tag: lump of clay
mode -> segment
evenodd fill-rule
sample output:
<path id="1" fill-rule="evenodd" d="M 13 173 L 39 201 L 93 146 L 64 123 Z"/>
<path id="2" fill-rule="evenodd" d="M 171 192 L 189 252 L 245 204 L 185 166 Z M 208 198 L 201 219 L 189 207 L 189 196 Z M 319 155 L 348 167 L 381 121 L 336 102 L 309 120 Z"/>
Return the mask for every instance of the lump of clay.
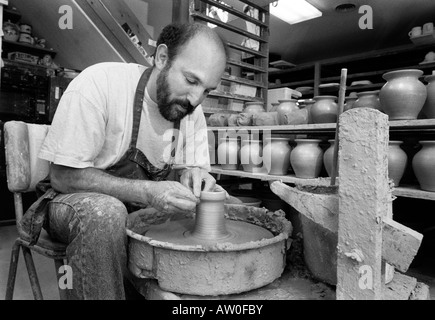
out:
<path id="1" fill-rule="evenodd" d="M 302 108 L 291 112 L 286 113 L 284 116 L 286 125 L 290 125 L 307 124 L 308 122 L 308 111 L 306 108 Z"/>
<path id="2" fill-rule="evenodd" d="M 276 112 L 263 112 L 259 113 L 253 114 L 252 119 L 252 124 L 255 126 L 264 126 L 277 125 L 278 123 L 278 113 Z"/>
<path id="3" fill-rule="evenodd" d="M 208 125 L 214 127 L 228 126 L 228 116 L 227 114 L 219 113 L 215 113 L 211 115 L 210 116 L 208 120 Z"/>
<path id="4" fill-rule="evenodd" d="M 238 116 L 237 121 L 237 125 L 240 126 L 251 126 L 252 124 L 252 114 L 250 113 L 240 113 Z"/>

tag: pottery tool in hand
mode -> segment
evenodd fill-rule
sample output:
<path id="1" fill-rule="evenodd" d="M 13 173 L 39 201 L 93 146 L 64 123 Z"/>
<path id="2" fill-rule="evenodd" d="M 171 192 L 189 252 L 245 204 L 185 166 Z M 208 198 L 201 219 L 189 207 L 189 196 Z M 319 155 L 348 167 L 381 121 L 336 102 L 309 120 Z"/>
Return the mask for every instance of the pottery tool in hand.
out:
<path id="1" fill-rule="evenodd" d="M 339 135 L 339 118 L 344 108 L 344 102 L 346 91 L 347 69 L 343 68 L 341 70 L 340 85 L 339 90 L 338 105 L 337 118 L 335 136 L 335 141 L 333 155 L 333 161 L 331 177 L 331 186 L 335 185 L 337 173 L 338 173 L 338 151 L 339 143 L 338 139 Z"/>

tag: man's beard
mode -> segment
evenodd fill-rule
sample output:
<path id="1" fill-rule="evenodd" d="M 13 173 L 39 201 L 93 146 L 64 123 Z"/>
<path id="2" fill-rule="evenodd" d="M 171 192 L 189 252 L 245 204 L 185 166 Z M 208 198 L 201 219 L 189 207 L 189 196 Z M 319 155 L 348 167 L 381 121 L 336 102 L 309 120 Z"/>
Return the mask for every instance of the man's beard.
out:
<path id="1" fill-rule="evenodd" d="M 159 111 L 164 118 L 169 121 L 174 122 L 183 118 L 187 115 L 191 114 L 195 109 L 188 100 L 178 99 L 170 99 L 170 90 L 167 78 L 170 67 L 170 63 L 168 63 L 162 70 L 158 76 L 157 81 L 157 102 Z M 182 110 L 178 109 L 182 106 Z"/>

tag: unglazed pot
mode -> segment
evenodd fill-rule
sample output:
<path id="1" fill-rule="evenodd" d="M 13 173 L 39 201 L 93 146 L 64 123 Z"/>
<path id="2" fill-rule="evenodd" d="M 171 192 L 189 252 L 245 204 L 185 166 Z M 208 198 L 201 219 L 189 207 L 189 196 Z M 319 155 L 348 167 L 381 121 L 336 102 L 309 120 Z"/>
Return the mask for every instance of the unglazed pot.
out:
<path id="1" fill-rule="evenodd" d="M 253 140 L 247 139 L 242 141 L 242 145 L 240 151 L 240 162 L 242 166 L 244 171 L 249 172 L 259 172 L 262 167 L 262 140 Z"/>
<path id="2" fill-rule="evenodd" d="M 430 191 L 435 192 L 435 140 L 431 140 L 429 141 L 422 141 L 418 142 L 422 145 L 422 149 L 416 153 L 412 161 L 412 166 L 413 170 L 422 190 Z"/>
<path id="3" fill-rule="evenodd" d="M 388 150 L 388 171 L 389 179 L 393 179 L 394 186 L 399 186 L 401 180 L 403 176 L 407 163 L 407 153 L 399 146 L 404 142 L 400 141 L 390 140 Z"/>
<path id="4" fill-rule="evenodd" d="M 379 99 L 379 90 L 375 90 L 377 91 L 366 91 L 357 93 L 357 99 L 353 104 L 352 108 L 360 108 L 364 107 L 367 108 L 371 108 L 379 110 L 381 110 L 381 107 Z"/>
<path id="5" fill-rule="evenodd" d="M 348 110 L 352 109 L 353 106 L 355 102 L 358 98 L 357 96 L 353 97 L 354 96 L 348 96 L 347 98 L 346 96 L 345 103 L 343 108 L 343 112 Z"/>
<path id="6" fill-rule="evenodd" d="M 311 113 L 311 109 L 313 105 L 315 102 L 315 100 L 311 99 L 307 99 L 309 100 L 305 100 L 304 104 L 307 111 L 308 117 L 307 123 L 310 124 L 312 124 L 313 123 Z"/>
<path id="7" fill-rule="evenodd" d="M 284 99 L 282 100 L 277 100 L 279 101 L 279 105 L 278 105 L 276 110 L 278 113 L 278 124 L 281 125 L 287 124 L 286 121 L 285 114 L 298 110 L 297 101 L 296 99 Z"/>
<path id="8" fill-rule="evenodd" d="M 274 112 L 264 112 L 256 113 L 252 114 L 252 125 L 257 126 L 266 126 L 277 125 L 278 123 L 278 115 L 276 111 Z"/>
<path id="9" fill-rule="evenodd" d="M 429 75 L 431 76 L 427 76 L 424 78 L 426 82 L 429 82 L 426 86 L 427 93 L 427 97 L 424 105 L 422 110 L 424 114 L 425 114 L 427 118 L 431 119 L 435 118 L 435 75 Z"/>
<path id="10" fill-rule="evenodd" d="M 252 113 L 265 112 L 265 110 L 262 102 L 254 102 L 250 101 L 252 102 L 245 102 L 245 106 L 243 110 L 244 113 Z"/>
<path id="11" fill-rule="evenodd" d="M 335 102 L 336 98 L 335 96 L 328 96 L 318 96 L 314 97 L 315 102 L 312 106 L 310 111 L 312 120 L 314 124 L 323 123 L 335 123 L 337 120 L 338 104 Z"/>
<path id="12" fill-rule="evenodd" d="M 324 153 L 323 156 L 323 162 L 326 170 L 329 177 L 331 177 L 332 173 L 333 163 L 333 159 L 335 140 L 333 139 L 331 139 L 327 141 L 331 144 L 330 145 Z"/>
<path id="13" fill-rule="evenodd" d="M 290 159 L 291 147 L 289 144 L 289 138 L 283 137 L 274 137 L 273 135 L 270 139 L 266 139 L 265 144 L 263 148 L 263 162 L 268 174 L 275 175 L 286 175 L 290 166 Z"/>
<path id="14" fill-rule="evenodd" d="M 417 119 L 418 115 L 422 109 L 427 96 L 427 91 L 425 86 L 418 78 L 423 75 L 423 71 L 416 69 L 410 69 L 406 70 L 399 70 L 388 72 L 383 75 L 383 78 L 387 81 L 381 89 L 379 95 L 382 110 L 389 116 L 389 120 L 408 120 Z"/>
<path id="15" fill-rule="evenodd" d="M 290 161 L 296 177 L 301 178 L 317 178 L 319 175 L 322 168 L 323 162 L 323 151 L 318 144 L 323 140 L 319 139 L 295 139 L 296 144 L 297 143 L 296 147 L 292 151 L 290 157 Z"/>
<path id="16" fill-rule="evenodd" d="M 237 138 L 232 138 L 227 137 L 223 138 L 220 138 L 219 144 L 217 150 L 218 162 L 224 170 L 237 170 L 239 162 L 239 156 L 240 146 Z"/>

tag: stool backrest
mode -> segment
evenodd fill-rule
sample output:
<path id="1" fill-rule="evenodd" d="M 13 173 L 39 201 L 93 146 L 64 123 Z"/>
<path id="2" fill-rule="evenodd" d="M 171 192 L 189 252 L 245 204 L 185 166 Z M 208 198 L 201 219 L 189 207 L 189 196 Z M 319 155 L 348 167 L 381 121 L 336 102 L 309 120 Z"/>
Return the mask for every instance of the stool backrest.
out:
<path id="1" fill-rule="evenodd" d="M 47 177 L 49 170 L 49 162 L 38 158 L 38 154 L 50 125 L 26 123 L 21 121 L 9 121 L 4 123 L 5 149 L 5 156 L 7 180 L 8 189 L 14 193 L 18 193 L 34 191 L 37 183 Z"/>

